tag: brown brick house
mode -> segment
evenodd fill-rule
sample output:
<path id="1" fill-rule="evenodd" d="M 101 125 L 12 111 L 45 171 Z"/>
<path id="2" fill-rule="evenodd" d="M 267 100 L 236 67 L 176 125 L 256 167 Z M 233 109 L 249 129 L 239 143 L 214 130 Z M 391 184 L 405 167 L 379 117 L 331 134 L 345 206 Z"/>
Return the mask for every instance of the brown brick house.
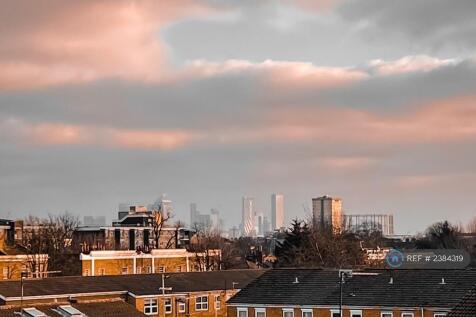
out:
<path id="1" fill-rule="evenodd" d="M 446 316 L 452 309 L 476 283 L 476 270 L 406 270 L 394 271 L 374 271 L 356 272 L 342 284 L 342 299 L 343 317 L 439 317 Z M 236 295 L 228 301 L 228 317 L 338 317 L 340 310 L 340 287 L 338 271 L 314 269 L 277 269 L 268 271 L 251 283 Z"/>
<path id="2" fill-rule="evenodd" d="M 155 274 L 104 276 L 55 277 L 44 279 L 28 279 L 24 281 L 23 307 L 34 308 L 41 310 L 61 305 L 89 305 L 106 302 L 113 310 L 119 303 L 124 303 L 136 311 L 150 316 L 173 317 L 187 316 L 194 317 L 221 317 L 226 316 L 226 300 L 259 276 L 265 271 L 262 270 L 232 270 L 228 271 L 219 271 Z M 9 315 L 2 315 L 2 311 L 9 313 L 19 308 L 22 302 L 20 281 L 5 281 L 0 283 L 0 317 Z M 86 314 L 90 317 L 99 316 Z"/>
<path id="3" fill-rule="evenodd" d="M 143 274 L 173 272 L 189 272 L 202 270 L 202 266 L 199 265 L 202 261 L 205 255 L 201 253 L 189 252 L 184 249 L 154 249 L 147 253 L 132 251 L 92 251 L 89 253 L 80 255 L 83 276 L 113 275 L 128 274 Z M 213 257 L 213 261 L 216 265 L 209 267 L 209 270 L 220 270 L 220 264 L 221 250 L 209 250 L 208 257 Z"/>
<path id="4" fill-rule="evenodd" d="M 24 317 L 36 316 L 33 314 L 43 314 L 48 317 L 127 317 L 145 317 L 146 315 L 138 311 L 132 306 L 119 299 L 113 299 L 109 300 L 93 302 L 67 304 L 43 305 L 24 309 Z M 19 308 L 15 307 L 16 308 L 6 308 L 4 309 L 0 308 L 0 317 L 18 317 Z"/>
<path id="5" fill-rule="evenodd" d="M 469 291 L 458 305 L 457 304 L 448 315 L 448 317 L 475 317 L 476 315 L 476 286 L 471 290 Z"/>

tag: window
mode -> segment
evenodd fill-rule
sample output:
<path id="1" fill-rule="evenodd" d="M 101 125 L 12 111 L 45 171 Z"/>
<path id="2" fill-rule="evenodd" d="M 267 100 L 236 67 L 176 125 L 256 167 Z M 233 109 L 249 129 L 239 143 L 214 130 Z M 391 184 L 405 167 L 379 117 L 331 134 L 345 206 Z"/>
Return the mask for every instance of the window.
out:
<path id="1" fill-rule="evenodd" d="M 124 274 L 128 274 L 128 268 L 127 267 L 123 267 L 121 271 L 121 274 L 126 275 Z"/>
<path id="2" fill-rule="evenodd" d="M 330 317 L 340 317 L 340 311 L 338 310 L 331 310 L 330 313 Z"/>
<path id="3" fill-rule="evenodd" d="M 350 313 L 350 317 L 362 317 L 362 311 L 360 310 L 351 310 Z"/>
<path id="4" fill-rule="evenodd" d="M 248 317 L 248 309 L 246 308 L 237 308 L 237 317 Z"/>
<path id="5" fill-rule="evenodd" d="M 98 275 L 99 275 L 102 276 L 100 275 L 105 275 L 105 269 L 103 268 L 99 268 L 98 271 Z"/>
<path id="6" fill-rule="evenodd" d="M 4 267 L 3 270 L 3 279 L 8 279 L 9 277 L 9 267 Z"/>
<path id="7" fill-rule="evenodd" d="M 158 312 L 158 303 L 157 299 L 145 299 L 144 302 L 144 314 L 150 315 L 157 314 Z"/>
<path id="8" fill-rule="evenodd" d="M 414 317 L 414 314 L 410 312 L 402 312 L 401 315 L 401 317 Z"/>
<path id="9" fill-rule="evenodd" d="M 165 299 L 164 304 L 164 309 L 166 314 L 172 313 L 172 300 L 170 298 L 166 298 L 168 299 Z"/>
<path id="10" fill-rule="evenodd" d="M 294 309 L 290 308 L 284 308 L 283 311 L 283 317 L 294 317 Z"/>
<path id="11" fill-rule="evenodd" d="M 195 310 L 200 311 L 208 310 L 208 296 L 197 296 L 196 299 Z"/>
<path id="12" fill-rule="evenodd" d="M 159 269 L 159 273 L 165 273 L 165 267 L 164 266 L 160 266 Z"/>
<path id="13" fill-rule="evenodd" d="M 142 267 L 136 267 L 136 274 L 141 274 L 142 270 Z"/>
<path id="14" fill-rule="evenodd" d="M 302 317 L 313 317 L 313 310 L 311 309 L 304 309 L 300 310 L 302 311 Z"/>
<path id="15" fill-rule="evenodd" d="M 176 268 L 176 272 L 182 272 L 182 268 L 183 267 L 179 266 Z"/>
<path id="16" fill-rule="evenodd" d="M 264 308 L 255 308 L 255 317 L 266 317 L 266 309 Z"/>
<path id="17" fill-rule="evenodd" d="M 85 269 L 84 272 L 83 276 L 84 275 L 85 276 L 89 276 L 90 274 L 89 273 L 89 269 Z"/>
<path id="18" fill-rule="evenodd" d="M 150 266 L 146 266 L 145 268 L 145 272 L 146 274 L 150 274 L 151 272 L 151 267 Z"/>
<path id="19" fill-rule="evenodd" d="M 215 309 L 217 310 L 221 309 L 221 297 L 218 295 L 216 295 L 215 298 Z M 261 316 L 259 317 L 263 317 L 265 316 Z"/>
<path id="20" fill-rule="evenodd" d="M 178 312 L 181 313 L 185 313 L 186 309 L 186 303 L 181 301 L 178 304 Z"/>
<path id="21" fill-rule="evenodd" d="M 393 313 L 391 312 L 381 312 L 381 317 L 393 317 Z"/>

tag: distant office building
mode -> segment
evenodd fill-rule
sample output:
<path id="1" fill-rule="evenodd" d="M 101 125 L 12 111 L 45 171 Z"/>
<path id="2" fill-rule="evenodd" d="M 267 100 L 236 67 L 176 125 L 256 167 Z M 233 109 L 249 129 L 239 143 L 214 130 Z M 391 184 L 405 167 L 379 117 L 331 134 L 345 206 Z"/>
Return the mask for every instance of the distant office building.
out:
<path id="1" fill-rule="evenodd" d="M 211 227 L 211 216 L 208 214 L 198 214 L 197 217 L 197 219 L 194 225 L 196 226 L 194 227 L 200 230 L 210 229 Z"/>
<path id="2" fill-rule="evenodd" d="M 326 195 L 321 197 L 315 198 L 312 199 L 313 213 L 313 223 L 318 226 L 322 228 L 329 228 L 335 231 L 341 231 L 343 226 L 343 222 L 342 201 L 340 198 L 333 198 Z"/>
<path id="3" fill-rule="evenodd" d="M 285 226 L 284 221 L 284 196 L 280 194 L 272 194 L 271 199 L 271 224 L 272 230 L 276 230 L 284 227 Z"/>
<path id="4" fill-rule="evenodd" d="M 256 232 L 258 236 L 263 236 L 265 232 L 264 231 L 264 217 L 263 213 L 257 213 L 256 218 L 255 224 L 256 224 L 255 232 Z"/>
<path id="5" fill-rule="evenodd" d="M 228 236 L 228 238 L 233 239 L 235 239 L 239 237 L 240 233 L 240 231 L 238 227 L 234 226 L 233 227 L 229 229 Z"/>
<path id="6" fill-rule="evenodd" d="M 211 230 L 215 232 L 221 232 L 223 226 L 223 222 L 221 218 L 220 219 L 220 214 L 218 210 L 216 209 L 211 209 L 210 214 L 210 222 Z"/>
<path id="7" fill-rule="evenodd" d="M 102 226 L 106 225 L 106 220 L 104 216 L 96 216 L 98 217 L 90 216 L 84 216 L 83 221 L 83 225 L 86 226 Z"/>
<path id="8" fill-rule="evenodd" d="M 195 203 L 191 203 L 190 206 L 190 227 L 191 225 L 192 229 L 197 221 L 197 216 L 199 213 L 197 209 L 197 204 Z"/>
<path id="9" fill-rule="evenodd" d="M 220 217 L 220 212 L 216 209 L 211 209 L 210 214 L 203 214 L 197 209 L 197 205 L 193 202 L 190 206 L 190 221 L 191 221 L 190 225 L 192 229 L 203 230 L 211 230 L 219 233 L 222 229 L 223 225 L 223 221 Z"/>
<path id="10" fill-rule="evenodd" d="M 350 214 L 344 216 L 344 225 L 345 229 L 354 232 L 361 232 L 365 231 L 374 232 L 381 232 L 385 236 L 390 236 L 394 235 L 394 222 L 392 214 Z"/>
<path id="11" fill-rule="evenodd" d="M 162 194 L 160 198 L 159 198 L 152 204 L 147 205 L 146 208 L 147 209 L 151 211 L 158 210 L 162 213 L 163 216 L 173 215 L 173 210 L 172 201 L 168 199 L 167 199 L 165 194 Z"/>
<path id="12" fill-rule="evenodd" d="M 244 236 L 253 236 L 256 234 L 255 229 L 255 202 L 253 197 L 244 196 L 242 200 L 242 232 Z"/>
<path id="13" fill-rule="evenodd" d="M 264 234 L 266 234 L 272 231 L 271 227 L 271 223 L 268 217 L 266 216 L 264 216 L 263 219 L 263 226 Z"/>

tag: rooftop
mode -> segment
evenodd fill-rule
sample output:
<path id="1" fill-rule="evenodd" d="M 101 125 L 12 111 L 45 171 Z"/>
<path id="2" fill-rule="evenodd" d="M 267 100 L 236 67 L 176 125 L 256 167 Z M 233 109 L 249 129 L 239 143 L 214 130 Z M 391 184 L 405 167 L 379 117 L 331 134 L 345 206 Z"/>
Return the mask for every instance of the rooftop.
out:
<path id="1" fill-rule="evenodd" d="M 460 303 L 453 309 L 451 313 L 449 313 L 448 317 L 472 317 L 476 316 L 476 285 L 475 287 L 467 293 Z"/>
<path id="2" fill-rule="evenodd" d="M 77 309 L 82 313 L 89 317 L 142 317 L 146 315 L 136 310 L 134 306 L 130 305 L 119 299 L 108 301 L 85 303 L 72 304 L 73 309 Z M 58 305 L 36 305 L 33 307 L 50 317 L 62 317 L 64 316 L 55 311 L 62 305 L 56 304 Z M 14 311 L 18 311 L 18 308 L 14 308 L 4 309 L 0 308 L 0 317 L 19 317 Z"/>
<path id="3" fill-rule="evenodd" d="M 344 305 L 357 306 L 424 307 L 453 308 L 476 283 L 476 270 L 372 270 L 355 274 L 346 280 L 343 289 L 343 299 Z M 301 305 L 308 305 L 312 306 L 323 305 L 330 306 L 339 304 L 339 282 L 338 271 L 334 270 L 308 269 L 274 269 L 266 272 L 229 300 L 228 304 L 244 304 L 263 305 L 268 304 L 288 306 Z"/>
<path id="4" fill-rule="evenodd" d="M 39 297 L 65 297 L 74 296 L 78 297 L 83 296 L 103 293 L 114 294 L 121 294 L 130 293 L 136 295 L 161 295 L 160 289 L 162 274 L 137 274 L 135 275 L 93 276 L 54 277 L 43 279 L 32 279 L 24 281 L 24 295 L 25 299 Z M 243 288 L 256 278 L 265 272 L 264 270 L 229 270 L 227 271 L 192 272 L 176 273 L 166 273 L 167 277 L 165 283 L 167 287 L 171 287 L 173 293 L 179 293 L 231 289 L 235 284 L 235 288 Z M 21 293 L 21 286 L 20 281 L 0 281 L 0 298 L 7 300 L 19 300 Z"/>

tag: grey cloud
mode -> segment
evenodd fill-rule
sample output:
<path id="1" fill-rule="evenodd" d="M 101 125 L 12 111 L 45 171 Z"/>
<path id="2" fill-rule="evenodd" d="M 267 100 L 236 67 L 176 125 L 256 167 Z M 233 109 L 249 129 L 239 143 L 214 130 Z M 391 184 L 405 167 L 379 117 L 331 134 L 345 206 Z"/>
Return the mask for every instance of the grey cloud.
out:
<path id="1" fill-rule="evenodd" d="M 400 111 L 418 103 L 444 98 L 457 95 L 472 95 L 476 86 L 476 65 L 473 61 L 467 60 L 454 65 L 443 66 L 428 72 L 419 72 L 390 76 L 381 76 L 373 77 L 367 80 L 356 82 L 355 84 L 319 93 L 319 98 L 325 103 L 342 106 L 367 108 L 376 110 L 387 111 Z"/>
<path id="2" fill-rule="evenodd" d="M 34 122 L 53 122 L 77 124 L 100 125 L 115 127 L 148 129 L 153 128 L 161 129 L 170 128 L 206 128 L 210 123 L 210 119 L 214 118 L 213 125 L 230 124 L 238 120 L 244 124 L 248 122 L 256 122 L 264 109 L 257 106 L 260 96 L 265 93 L 259 87 L 259 77 L 242 74 L 243 75 L 220 76 L 208 79 L 184 81 L 179 83 L 162 85 L 150 85 L 113 81 L 101 81 L 90 85 L 66 86 L 30 92 L 8 92 L 0 93 L 0 117 L 14 117 L 25 118 Z M 252 115 L 247 110 L 254 111 Z"/>
<path id="3" fill-rule="evenodd" d="M 268 59 L 279 60 L 291 60 L 312 62 L 321 66 L 329 66 L 352 65 L 367 60 L 379 58 L 394 59 L 409 54 L 417 54 L 421 52 L 391 41 L 377 44 L 366 42 L 356 35 L 351 25 L 347 23 L 339 16 L 332 11 L 328 11 L 303 19 L 296 19 L 286 16 L 281 17 L 277 14 L 278 2 L 267 2 L 267 5 L 262 5 L 258 8 L 254 5 L 239 9 L 240 14 L 237 19 L 229 21 L 217 21 L 206 19 L 187 20 L 173 25 L 163 32 L 163 37 L 170 47 L 170 57 L 178 64 L 186 60 L 204 59 L 215 61 L 221 61 L 229 59 L 242 59 L 258 62 Z M 292 27 L 284 28 L 276 27 L 276 25 L 291 25 Z"/>
<path id="4" fill-rule="evenodd" d="M 414 47 L 424 48 L 429 46 L 436 50 L 450 50 L 455 51 L 466 49 L 473 53 L 476 46 L 476 21 L 475 17 L 476 7 L 476 2 L 471 0 L 461 0 L 457 1 L 445 0 L 434 0 L 430 1 L 424 0 L 405 1 L 379 0 L 352 0 L 343 4 L 338 11 L 346 19 L 355 23 L 360 27 L 362 35 L 366 34 L 366 38 L 376 37 L 380 38 L 394 34 L 400 35 L 402 39 L 412 43 Z"/>
<path id="5" fill-rule="evenodd" d="M 0 119 L 16 118 L 32 122 L 66 123 L 121 128 L 150 129 L 159 129 L 226 130 L 235 127 L 248 128 L 261 126 L 267 123 L 267 118 L 270 113 L 279 109 L 295 110 L 328 106 L 340 106 L 352 108 L 365 108 L 375 111 L 392 112 L 406 110 L 409 106 L 423 102 L 460 95 L 472 94 L 476 85 L 476 65 L 470 61 L 464 61 L 454 65 L 443 66 L 429 72 L 417 72 L 388 76 L 372 76 L 367 79 L 359 80 L 337 87 L 324 89 L 311 85 L 298 86 L 278 89 L 269 84 L 269 74 L 245 71 L 237 73 L 227 73 L 214 77 L 185 80 L 178 83 L 151 85 L 114 81 L 103 81 L 88 85 L 66 86 L 26 92 L 0 92 Z"/>

